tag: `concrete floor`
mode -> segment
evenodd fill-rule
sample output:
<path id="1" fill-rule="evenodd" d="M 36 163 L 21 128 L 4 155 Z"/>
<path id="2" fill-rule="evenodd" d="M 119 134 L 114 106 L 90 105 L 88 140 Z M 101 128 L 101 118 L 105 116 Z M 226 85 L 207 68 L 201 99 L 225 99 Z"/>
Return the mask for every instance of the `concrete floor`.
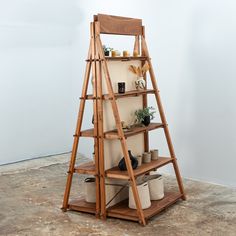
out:
<path id="1" fill-rule="evenodd" d="M 28 235 L 32 236 L 37 235 L 77 235 L 104 236 L 109 235 L 113 236 L 128 235 L 143 235 L 150 236 L 154 235 L 165 236 L 179 235 L 184 236 L 200 235 L 231 236 L 236 236 L 236 190 L 225 187 L 189 180 L 184 181 L 188 199 L 187 201 L 181 201 L 150 220 L 148 225 L 144 227 L 132 222 L 114 219 L 109 219 L 105 221 L 98 220 L 92 215 L 74 212 L 69 212 L 63 213 L 60 209 L 62 201 L 66 177 L 68 155 L 57 156 L 39 159 L 0 167 L 0 235 Z M 175 179 L 169 176 L 165 176 L 165 186 L 169 189 L 175 189 Z M 83 180 L 84 176 L 74 178 L 74 190 L 79 190 Z M 78 195 L 77 191 L 72 191 L 74 196 Z"/>

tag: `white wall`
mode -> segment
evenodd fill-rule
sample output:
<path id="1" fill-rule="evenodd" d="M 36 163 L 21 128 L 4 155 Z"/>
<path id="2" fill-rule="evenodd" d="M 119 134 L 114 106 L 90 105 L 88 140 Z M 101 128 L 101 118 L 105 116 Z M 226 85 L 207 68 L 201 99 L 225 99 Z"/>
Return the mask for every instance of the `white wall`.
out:
<path id="1" fill-rule="evenodd" d="M 1 116 L 0 131 L 0 159 L 2 163 L 70 150 L 76 117 L 77 103 L 81 91 L 82 75 L 84 68 L 84 62 L 87 52 L 89 33 L 89 23 L 92 19 L 92 15 L 98 13 L 104 13 L 142 18 L 146 27 L 146 34 L 164 105 L 178 159 L 183 176 L 229 185 L 236 187 L 236 175 L 234 169 L 236 163 L 235 126 L 236 110 L 234 103 L 236 99 L 235 63 L 236 55 L 236 3 L 232 0 L 186 0 L 178 1 L 150 0 L 145 3 L 136 0 L 124 1 L 87 0 L 73 1 L 25 1 L 2 1 L 0 8 L 0 98 Z M 119 38 L 118 42 L 105 38 L 110 45 L 120 49 L 127 48 L 131 50 L 130 42 Z M 152 133 L 151 146 L 159 147 L 165 154 L 164 142 L 156 143 L 159 135 Z M 92 144 L 83 140 L 80 151 L 86 155 L 90 155 Z M 85 127 L 90 125 L 91 110 L 87 109 L 89 113 L 86 118 Z M 154 105 L 154 100 L 150 98 L 150 102 Z"/>

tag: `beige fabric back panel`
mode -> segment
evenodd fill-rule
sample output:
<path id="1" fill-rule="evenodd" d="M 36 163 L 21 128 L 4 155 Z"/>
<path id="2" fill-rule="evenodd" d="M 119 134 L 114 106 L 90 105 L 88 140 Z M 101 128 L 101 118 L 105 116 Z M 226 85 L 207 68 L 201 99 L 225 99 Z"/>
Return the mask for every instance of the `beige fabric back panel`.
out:
<path id="1" fill-rule="evenodd" d="M 126 82 L 126 91 L 135 89 L 134 82 L 137 77 L 128 70 L 129 65 L 134 65 L 138 66 L 142 63 L 139 61 L 109 61 L 108 64 L 111 79 L 114 92 L 118 92 L 117 82 Z M 129 97 L 125 98 L 117 99 L 117 103 L 121 121 L 124 121 L 129 124 L 134 122 L 134 113 L 136 109 L 141 109 L 143 105 L 142 100 L 142 95 L 137 97 Z M 119 161 L 123 156 L 121 145 L 119 140 L 104 140 L 104 152 L 105 170 L 118 165 Z M 133 155 L 139 155 L 143 153 L 144 149 L 144 138 L 142 133 L 138 135 L 127 138 L 127 144 Z M 104 131 L 106 131 L 117 128 L 116 127 L 110 100 L 106 100 L 103 107 L 104 109 Z M 111 199 L 114 194 L 121 188 L 116 186 L 106 186 L 107 202 Z M 128 190 L 124 190 L 109 205 L 110 206 L 128 197 Z M 103 93 L 108 93 L 104 75 L 103 73 Z M 106 180 L 107 183 L 113 182 L 110 180 Z"/>

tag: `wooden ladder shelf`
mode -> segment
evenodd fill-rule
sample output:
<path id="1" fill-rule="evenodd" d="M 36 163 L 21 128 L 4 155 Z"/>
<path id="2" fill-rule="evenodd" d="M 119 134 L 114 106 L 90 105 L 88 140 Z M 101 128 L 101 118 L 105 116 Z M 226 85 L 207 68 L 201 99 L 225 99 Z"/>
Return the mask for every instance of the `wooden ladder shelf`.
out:
<path id="1" fill-rule="evenodd" d="M 90 31 L 91 35 L 88 55 L 86 61 L 86 68 L 78 116 L 77 124 L 74 136 L 74 140 L 63 203 L 62 209 L 65 211 L 69 209 L 82 212 L 93 213 L 98 217 L 104 219 L 108 216 L 127 220 L 138 221 L 141 225 L 146 225 L 148 219 L 174 203 L 181 199 L 185 200 L 186 198 L 169 131 L 153 69 L 147 46 L 145 39 L 145 29 L 142 25 L 142 20 L 130 18 L 99 14 L 94 16 L 94 20 L 90 25 Z M 143 211 L 136 184 L 136 178 L 151 171 L 170 163 L 173 165 L 179 189 L 179 192 L 173 193 L 167 192 L 162 200 L 152 201 L 151 207 Z M 107 61 L 117 61 L 140 60 L 143 64 L 148 61 L 152 89 L 136 90 L 128 91 L 123 94 L 114 93 L 112 85 Z M 143 103 L 143 107 L 147 107 L 147 94 L 154 94 L 156 99 L 158 109 L 161 120 L 161 123 L 152 123 L 146 127 L 136 127 L 130 131 L 124 132 L 122 128 L 121 121 L 116 100 L 127 97 L 142 96 Z M 149 151 L 148 132 L 155 129 L 163 129 L 166 139 L 170 155 L 170 157 L 161 157 L 157 160 L 150 163 L 143 164 L 133 171 L 128 153 L 127 138 L 142 133 L 144 134 L 144 150 Z M 130 35 L 135 37 L 134 49 L 142 55 L 138 57 L 105 57 L 103 50 L 100 34 Z M 127 200 L 120 202 L 113 206 L 106 208 L 105 178 L 119 179 L 128 181 L 132 189 L 137 210 L 128 208 Z M 81 198 L 73 201 L 69 201 L 72 179 L 74 173 L 94 175 L 96 180 L 96 203 L 89 203 Z M 104 139 L 119 139 L 127 168 L 127 171 L 120 171 L 117 166 L 107 170 L 104 167 Z M 94 139 L 95 164 L 92 162 L 85 163 L 79 166 L 75 166 L 77 151 L 80 137 L 90 137 Z M 104 132 L 103 125 L 103 104 L 104 100 L 109 100 L 111 104 L 116 126 L 116 130 L 112 130 Z M 93 100 L 94 122 L 94 128 L 87 130 L 81 130 L 85 104 L 86 100 Z M 87 94 L 90 75 L 92 73 L 93 83 L 93 94 Z M 102 72 L 105 76 L 105 82 L 108 90 L 108 94 L 102 94 Z M 147 79 L 146 74 L 143 78 Z"/>

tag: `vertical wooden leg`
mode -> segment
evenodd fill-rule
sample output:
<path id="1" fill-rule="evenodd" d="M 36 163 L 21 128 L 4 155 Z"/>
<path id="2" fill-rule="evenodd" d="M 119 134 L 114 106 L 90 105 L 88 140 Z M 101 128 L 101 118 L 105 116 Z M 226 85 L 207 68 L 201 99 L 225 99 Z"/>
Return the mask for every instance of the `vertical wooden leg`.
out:
<path id="1" fill-rule="evenodd" d="M 100 182 L 101 208 L 101 217 L 102 219 L 106 219 L 106 203 L 105 176 L 104 157 L 104 140 L 103 133 L 104 135 L 103 126 L 103 101 L 104 100 L 100 99 L 98 101 L 98 118 L 99 142 L 99 168 L 100 178 Z M 101 66 L 101 62 L 97 62 L 97 66 L 96 67 L 97 71 L 98 85 L 98 97 L 102 98 L 102 81 Z"/>
<path id="2" fill-rule="evenodd" d="M 88 84 L 90 71 L 91 67 L 91 62 L 87 62 L 85 76 L 82 93 L 82 99 L 80 103 L 80 106 L 78 116 L 76 129 L 74 137 L 73 147 L 72 150 L 70 164 L 67 179 L 66 187 L 64 195 L 62 210 L 66 211 L 68 207 L 68 203 L 71 187 L 73 174 L 74 172 L 74 167 L 76 159 L 77 149 L 78 149 L 79 137 L 81 129 L 83 116 L 85 104 L 85 98 L 87 91 Z"/>
<path id="3" fill-rule="evenodd" d="M 118 110 L 116 103 L 112 86 L 108 69 L 105 59 L 100 38 L 98 35 L 96 39 L 99 55 L 102 60 L 102 64 L 105 75 L 106 82 L 108 90 L 109 96 L 111 102 L 113 113 L 115 119 L 116 125 L 121 142 L 121 145 L 125 160 L 127 168 L 128 173 L 130 177 L 131 184 L 135 202 L 137 207 L 137 212 L 140 220 L 143 225 L 146 225 L 146 220 L 145 220 L 138 192 L 132 168 L 130 159 L 128 154 L 128 150 L 125 138 L 124 139 L 124 134 L 122 129 Z"/>
<path id="4" fill-rule="evenodd" d="M 100 209 L 101 211 L 100 202 L 100 186 L 99 167 L 99 142 L 98 135 L 99 137 L 98 124 L 98 110 L 97 99 L 94 99 L 93 101 L 93 105 L 94 125 L 94 143 L 95 163 L 95 168 L 96 176 L 95 174 L 96 192 L 96 217 L 99 218 L 100 218 Z M 92 58 L 93 60 L 92 65 L 93 85 L 93 96 L 96 97 L 98 96 L 97 86 L 98 84 L 96 68 L 96 62 L 94 61 L 96 58 L 95 54 L 96 54 L 94 32 L 94 23 L 91 23 L 90 25 L 90 29 L 92 45 L 91 50 L 92 48 Z"/>
<path id="5" fill-rule="evenodd" d="M 149 54 L 146 43 L 145 39 L 142 35 L 142 47 L 144 51 L 144 56 L 145 54 L 148 58 L 147 60 L 150 68 L 149 71 L 152 84 L 153 87 L 155 91 L 155 95 L 158 108 L 162 123 L 164 124 L 164 131 L 170 154 L 172 159 L 172 161 L 176 176 L 179 189 L 179 190 L 182 195 L 182 199 L 185 200 L 186 198 L 181 176 L 179 170 L 173 146 L 170 135 L 164 111 L 158 89 L 154 72 L 151 61 L 150 60 Z"/>
<path id="6" fill-rule="evenodd" d="M 81 129 L 83 116 L 85 104 L 85 98 L 87 94 L 88 85 L 91 68 L 91 63 L 89 60 L 86 64 L 86 67 L 84 79 L 82 91 L 82 97 L 81 95 L 82 101 L 81 99 L 78 115 L 76 128 L 75 132 L 73 145 L 70 162 L 69 168 L 66 185 L 63 201 L 62 210 L 66 211 L 68 208 L 68 204 L 71 187 L 74 170 L 74 166 L 75 164 L 78 146 L 79 141 L 79 137 Z M 87 58 L 91 60 L 91 39 Z"/>

